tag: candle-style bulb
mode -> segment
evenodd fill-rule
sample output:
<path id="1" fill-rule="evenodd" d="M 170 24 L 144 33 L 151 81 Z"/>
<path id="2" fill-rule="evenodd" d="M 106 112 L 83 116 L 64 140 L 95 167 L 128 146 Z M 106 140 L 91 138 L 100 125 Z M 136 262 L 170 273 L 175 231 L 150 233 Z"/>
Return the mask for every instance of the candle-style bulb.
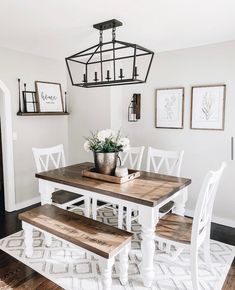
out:
<path id="1" fill-rule="evenodd" d="M 107 75 L 106 80 L 110 81 L 108 80 L 112 79 L 110 77 L 110 72 L 111 71 L 107 70 Z"/>
<path id="2" fill-rule="evenodd" d="M 97 76 L 97 72 L 95 72 L 95 76 L 94 81 L 97 82 L 98 80 Z"/>
<path id="3" fill-rule="evenodd" d="M 83 74 L 83 81 L 84 83 L 87 82 L 86 74 Z"/>
<path id="4" fill-rule="evenodd" d="M 137 70 L 137 66 L 135 66 L 134 71 L 134 77 L 137 78 L 135 77 L 139 76 Z"/>
<path id="5" fill-rule="evenodd" d="M 123 74 L 123 70 L 124 69 L 120 68 L 120 73 L 119 78 L 122 80 L 124 78 Z"/>

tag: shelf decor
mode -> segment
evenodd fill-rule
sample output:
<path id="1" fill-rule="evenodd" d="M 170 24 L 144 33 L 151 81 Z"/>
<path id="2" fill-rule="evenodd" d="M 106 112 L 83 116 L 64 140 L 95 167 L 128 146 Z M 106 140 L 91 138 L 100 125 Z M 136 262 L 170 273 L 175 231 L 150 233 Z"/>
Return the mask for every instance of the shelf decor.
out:
<path id="1" fill-rule="evenodd" d="M 183 125 L 184 117 L 183 119 L 184 111 L 184 90 L 183 86 L 178 88 L 168 88 L 158 89 L 156 90 L 155 103 L 156 108 L 155 109 L 155 127 L 158 128 L 179 129 L 183 129 Z"/>
<path id="2" fill-rule="evenodd" d="M 191 102 L 191 129 L 212 130 L 224 130 L 225 108 L 225 99 L 226 85 L 211 85 L 207 86 L 196 86 L 192 87 Z"/>
<path id="3" fill-rule="evenodd" d="M 121 22 L 115 19 L 114 19 L 93 25 L 94 28 L 99 30 L 100 37 L 99 38 L 99 43 L 93 46 L 66 58 L 66 63 L 71 81 L 72 85 L 86 88 L 95 87 L 99 87 L 145 83 L 148 77 L 153 58 L 154 52 L 137 44 L 116 40 L 116 27 L 122 26 Z M 103 42 L 103 31 L 112 29 L 112 40 L 107 42 Z"/>
<path id="4" fill-rule="evenodd" d="M 141 103 L 141 94 L 134 94 L 132 98 L 131 102 L 128 108 L 128 121 L 131 122 L 136 122 L 140 119 Z"/>
<path id="5" fill-rule="evenodd" d="M 52 86 L 53 89 L 42 91 L 43 87 L 37 86 L 38 91 L 31 91 L 26 88 L 26 83 L 23 84 L 24 88 L 21 92 L 21 81 L 18 77 L 18 87 L 19 109 L 17 113 L 18 116 L 40 116 L 51 115 L 49 116 L 58 115 L 70 115 L 67 111 L 67 92 L 65 92 L 64 101 L 64 108 L 63 105 L 63 100 L 61 92 L 61 85 L 56 83 L 36 82 L 37 83 L 41 83 L 45 84 L 56 85 L 56 89 Z M 49 103 L 47 103 L 49 111 L 45 111 L 45 104 L 43 104 L 44 111 L 39 111 L 42 107 L 40 108 L 39 102 L 40 98 L 37 96 L 40 92 L 44 94 L 45 91 L 44 99 Z M 59 87 L 59 92 L 57 91 Z M 58 97 L 58 102 L 56 101 Z"/>
<path id="6" fill-rule="evenodd" d="M 38 111 L 41 112 L 64 112 L 63 101 L 62 92 L 60 83 L 44 82 L 40 81 L 36 81 L 35 83 L 36 89 L 36 95 L 38 103 Z"/>

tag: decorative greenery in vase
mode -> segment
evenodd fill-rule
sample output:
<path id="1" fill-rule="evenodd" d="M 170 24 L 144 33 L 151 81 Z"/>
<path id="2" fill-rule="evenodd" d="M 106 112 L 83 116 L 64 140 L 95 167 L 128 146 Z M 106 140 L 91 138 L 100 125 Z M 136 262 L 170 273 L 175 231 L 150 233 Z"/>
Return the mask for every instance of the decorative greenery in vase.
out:
<path id="1" fill-rule="evenodd" d="M 102 130 L 95 133 L 91 132 L 91 137 L 87 137 L 85 142 L 84 144 L 84 148 L 87 152 L 91 151 L 99 153 L 104 153 L 123 152 L 128 151 L 130 146 L 130 142 L 128 138 L 126 137 L 122 137 L 120 131 L 120 129 L 116 134 L 116 132 L 110 129 L 105 129 L 107 130 Z"/>

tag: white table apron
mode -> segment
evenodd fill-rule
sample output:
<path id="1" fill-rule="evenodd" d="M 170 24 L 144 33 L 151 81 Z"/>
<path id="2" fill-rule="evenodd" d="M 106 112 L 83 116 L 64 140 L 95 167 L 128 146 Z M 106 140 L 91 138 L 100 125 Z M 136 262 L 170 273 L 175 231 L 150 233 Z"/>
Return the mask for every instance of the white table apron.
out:
<path id="1" fill-rule="evenodd" d="M 187 200 L 188 192 L 188 186 L 177 192 L 154 207 L 143 205 L 133 202 L 99 193 L 92 191 L 84 190 L 80 188 L 75 187 L 66 185 L 59 183 L 46 180 L 39 178 L 39 190 L 41 197 L 41 201 L 42 205 L 47 203 L 51 204 L 52 193 L 57 189 L 69 191 L 82 195 L 86 196 L 88 201 L 93 198 L 109 203 L 116 204 L 122 207 L 124 206 L 133 210 L 139 210 L 139 217 L 138 221 L 141 226 L 141 235 L 142 239 L 141 244 L 142 259 L 141 270 L 141 276 L 145 287 L 150 287 L 154 278 L 154 269 L 153 262 L 155 250 L 155 243 L 154 239 L 155 233 L 155 228 L 158 221 L 159 213 L 159 208 L 168 202 L 174 200 L 175 204 L 174 213 L 181 215 L 184 215 L 185 209 L 185 204 Z M 85 215 L 90 217 L 90 210 L 89 201 L 85 205 Z"/>

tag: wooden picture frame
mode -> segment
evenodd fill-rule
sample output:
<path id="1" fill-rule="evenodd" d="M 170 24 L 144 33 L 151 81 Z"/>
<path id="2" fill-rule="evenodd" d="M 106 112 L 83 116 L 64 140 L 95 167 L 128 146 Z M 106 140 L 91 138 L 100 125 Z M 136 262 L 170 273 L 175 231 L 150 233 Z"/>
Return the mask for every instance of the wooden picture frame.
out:
<path id="1" fill-rule="evenodd" d="M 164 88 L 156 89 L 155 100 L 155 128 L 174 129 L 183 129 L 184 125 L 184 87 L 175 87 L 171 88 Z"/>
<path id="2" fill-rule="evenodd" d="M 191 129 L 202 130 L 224 130 L 225 118 L 225 110 L 226 88 L 226 84 L 219 84 L 217 85 L 213 85 L 193 86 L 191 90 L 191 106 L 190 127 Z"/>
<path id="3" fill-rule="evenodd" d="M 61 84 L 59 83 L 48 82 L 40 81 L 36 81 L 35 83 L 36 91 L 36 95 L 38 107 L 38 112 L 64 112 L 64 107 L 62 93 Z"/>

